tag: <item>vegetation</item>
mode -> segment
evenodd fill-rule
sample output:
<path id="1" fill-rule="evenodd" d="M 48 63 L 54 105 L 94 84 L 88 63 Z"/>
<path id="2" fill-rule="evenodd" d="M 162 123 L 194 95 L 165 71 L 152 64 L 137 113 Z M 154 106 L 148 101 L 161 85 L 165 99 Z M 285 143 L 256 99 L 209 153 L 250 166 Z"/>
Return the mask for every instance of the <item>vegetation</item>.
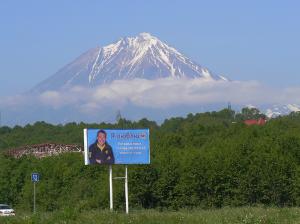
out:
<path id="1" fill-rule="evenodd" d="M 246 207 L 242 208 L 228 208 L 208 210 L 181 210 L 176 212 L 168 211 L 160 212 L 153 210 L 146 210 L 134 211 L 127 215 L 123 213 L 97 210 L 81 212 L 71 209 L 66 209 L 49 213 L 38 213 L 34 215 L 30 214 L 22 214 L 13 218 L 4 218 L 0 217 L 1 223 L 8 224 L 39 223 L 46 224 L 79 224 L 83 223 L 96 224 L 119 223 L 138 224 L 142 223 L 147 224 L 162 224 L 167 223 L 172 224 L 183 223 L 187 224 L 191 223 L 208 224 L 288 224 L 296 224 L 300 222 L 300 208 L 286 208 L 278 209 L 280 208 Z"/>
<path id="2" fill-rule="evenodd" d="M 300 206 L 300 115 L 296 113 L 270 120 L 263 126 L 246 126 L 240 121 L 250 118 L 257 118 L 260 113 L 256 111 L 243 110 L 241 114 L 237 114 L 233 111 L 226 109 L 218 112 L 210 112 L 198 114 L 190 114 L 185 118 L 173 118 L 166 120 L 160 125 L 145 118 L 135 123 L 121 118 L 117 124 L 96 124 L 72 123 L 57 126 L 41 122 L 23 127 L 17 126 L 13 128 L 5 127 L 0 128 L 0 148 L 3 152 L 7 149 L 24 145 L 51 142 L 74 144 L 83 144 L 82 129 L 87 127 L 100 128 L 150 128 L 151 138 L 151 165 L 137 165 L 129 167 L 129 199 L 130 207 L 135 209 L 150 208 L 163 211 L 167 209 L 175 210 L 200 208 L 207 209 L 213 208 L 262 205 L 273 206 Z M 71 208 L 79 213 L 86 210 L 105 209 L 109 206 L 108 168 L 104 166 L 83 166 L 83 154 L 75 153 L 41 159 L 30 157 L 25 157 L 18 159 L 11 158 L 2 153 L 0 157 L 0 202 L 11 204 L 20 211 L 32 212 L 32 200 L 33 188 L 30 178 L 31 172 L 40 172 L 41 180 L 37 185 L 37 210 L 41 212 L 62 211 Z M 124 210 L 124 194 L 123 183 L 120 179 L 114 181 L 114 204 L 117 210 Z M 124 167 L 120 165 L 114 165 L 114 175 L 123 175 Z M 160 221 L 160 213 L 141 212 L 143 217 L 154 216 Z M 168 213 L 171 220 L 180 217 L 180 213 Z M 52 215 L 45 217 L 41 215 L 29 219 L 52 219 Z M 95 214 L 91 211 L 88 216 L 103 217 L 108 214 Z M 214 210 L 215 214 L 221 213 L 226 210 Z M 238 223 L 239 217 L 234 215 L 233 220 Z M 194 219 L 201 219 L 200 215 Z M 267 223 L 280 223 L 276 221 Z"/>

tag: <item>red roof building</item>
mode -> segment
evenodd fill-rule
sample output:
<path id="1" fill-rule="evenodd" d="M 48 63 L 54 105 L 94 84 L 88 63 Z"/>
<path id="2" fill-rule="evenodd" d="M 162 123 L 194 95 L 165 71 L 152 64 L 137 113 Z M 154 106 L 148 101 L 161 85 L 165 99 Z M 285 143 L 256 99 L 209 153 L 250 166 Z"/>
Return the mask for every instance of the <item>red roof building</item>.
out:
<path id="1" fill-rule="evenodd" d="M 245 124 L 249 126 L 252 125 L 265 125 L 266 123 L 266 119 L 262 118 L 260 118 L 257 120 L 253 119 L 247 120 L 244 121 Z"/>

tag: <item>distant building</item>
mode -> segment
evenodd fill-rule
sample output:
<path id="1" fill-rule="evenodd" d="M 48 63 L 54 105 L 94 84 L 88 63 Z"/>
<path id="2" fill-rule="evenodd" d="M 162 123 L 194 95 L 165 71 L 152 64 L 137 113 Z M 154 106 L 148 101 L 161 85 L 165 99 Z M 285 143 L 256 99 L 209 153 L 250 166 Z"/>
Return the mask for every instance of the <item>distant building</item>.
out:
<path id="1" fill-rule="evenodd" d="M 244 123 L 249 126 L 254 125 L 265 125 L 267 121 L 267 120 L 263 118 L 260 118 L 256 120 L 254 119 L 245 120 Z"/>
<path id="2" fill-rule="evenodd" d="M 71 145 L 52 143 L 43 143 L 45 144 L 31 145 L 27 145 L 22 147 L 11 149 L 8 150 L 7 154 L 16 158 L 19 158 L 23 156 L 30 155 L 40 158 L 51 156 L 60 155 L 58 154 L 69 152 L 83 152 L 83 147 L 78 145 Z"/>

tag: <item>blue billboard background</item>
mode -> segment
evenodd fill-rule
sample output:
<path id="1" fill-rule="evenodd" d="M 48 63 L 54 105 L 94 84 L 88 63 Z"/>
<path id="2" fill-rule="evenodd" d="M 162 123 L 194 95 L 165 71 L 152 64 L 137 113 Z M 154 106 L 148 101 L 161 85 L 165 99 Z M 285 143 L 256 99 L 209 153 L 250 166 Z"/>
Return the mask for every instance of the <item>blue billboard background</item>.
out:
<path id="1" fill-rule="evenodd" d="M 115 160 L 115 164 L 150 164 L 150 150 L 149 133 L 149 129 L 133 129 L 123 130 L 103 129 L 107 134 L 106 142 L 112 147 L 113 153 Z M 97 136 L 97 132 L 102 129 L 87 129 L 87 150 L 89 150 L 90 145 L 96 142 Z"/>

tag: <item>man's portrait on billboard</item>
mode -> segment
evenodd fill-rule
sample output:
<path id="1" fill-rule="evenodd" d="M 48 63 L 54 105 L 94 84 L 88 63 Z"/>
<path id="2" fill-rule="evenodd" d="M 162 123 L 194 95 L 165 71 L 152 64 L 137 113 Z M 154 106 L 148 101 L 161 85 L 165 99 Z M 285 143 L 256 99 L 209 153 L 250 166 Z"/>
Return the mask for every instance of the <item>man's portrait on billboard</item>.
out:
<path id="1" fill-rule="evenodd" d="M 90 158 L 89 156 L 90 164 L 113 164 L 115 163 L 115 159 L 113 153 L 112 147 L 108 144 L 107 139 L 107 135 L 106 131 L 102 130 L 100 130 L 97 132 L 97 136 L 95 142 L 89 146 Z"/>

